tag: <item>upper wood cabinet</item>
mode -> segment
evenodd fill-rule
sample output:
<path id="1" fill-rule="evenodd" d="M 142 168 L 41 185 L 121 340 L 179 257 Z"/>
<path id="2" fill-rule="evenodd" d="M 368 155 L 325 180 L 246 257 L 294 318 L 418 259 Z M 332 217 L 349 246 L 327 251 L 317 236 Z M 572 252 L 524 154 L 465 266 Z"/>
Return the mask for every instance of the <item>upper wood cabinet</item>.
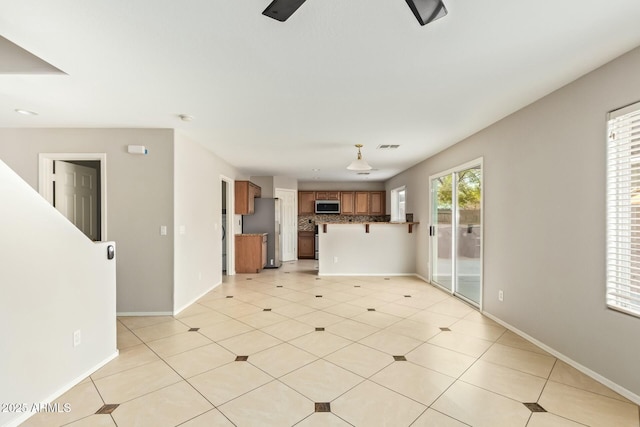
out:
<path id="1" fill-rule="evenodd" d="M 340 192 L 340 207 L 342 215 L 353 215 L 355 212 L 355 192 Z"/>
<path id="2" fill-rule="evenodd" d="M 235 181 L 235 214 L 248 215 L 254 213 L 254 199 L 261 197 L 261 188 L 255 184 L 249 181 Z"/>
<path id="3" fill-rule="evenodd" d="M 336 191 L 325 191 L 321 192 L 315 192 L 315 200 L 340 200 L 340 192 Z"/>
<path id="4" fill-rule="evenodd" d="M 315 200 L 340 200 L 340 215 L 363 215 L 380 216 L 385 215 L 386 210 L 385 199 L 385 191 L 298 191 L 298 215 L 313 215 L 315 212 Z"/>
<path id="5" fill-rule="evenodd" d="M 369 215 L 374 215 L 378 216 L 385 215 L 386 211 L 385 198 L 385 191 L 377 191 L 375 192 L 370 192 L 369 197 Z"/>
<path id="6" fill-rule="evenodd" d="M 298 215 L 307 215 L 315 213 L 315 192 L 311 191 L 298 191 Z"/>
<path id="7" fill-rule="evenodd" d="M 355 215 L 369 215 L 369 192 L 355 192 Z"/>

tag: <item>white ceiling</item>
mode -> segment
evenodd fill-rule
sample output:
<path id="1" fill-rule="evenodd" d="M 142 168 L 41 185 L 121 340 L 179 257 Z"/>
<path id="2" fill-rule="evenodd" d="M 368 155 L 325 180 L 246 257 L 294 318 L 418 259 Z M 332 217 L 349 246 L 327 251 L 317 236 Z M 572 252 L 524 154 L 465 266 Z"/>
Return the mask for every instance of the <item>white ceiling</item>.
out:
<path id="1" fill-rule="evenodd" d="M 359 180 L 365 179 L 344 168 L 356 157 L 355 143 L 364 143 L 363 157 L 376 168 L 367 179 L 383 181 L 633 48 L 640 45 L 640 0 L 536 0 L 443 0 L 450 14 L 421 28 L 404 0 L 308 0 L 285 24 L 261 15 L 271 0 L 55 0 L 0 0 L 0 34 L 67 74 L 52 75 L 0 74 L 0 127 L 120 127 L 175 128 L 199 142 L 248 175 L 289 175 L 304 181 Z M 389 151 L 375 150 L 378 144 L 400 144 L 400 149 Z M 36 111 L 38 117 L 15 114 L 17 108 Z M 179 120 L 179 113 L 195 116 L 191 123 Z"/>

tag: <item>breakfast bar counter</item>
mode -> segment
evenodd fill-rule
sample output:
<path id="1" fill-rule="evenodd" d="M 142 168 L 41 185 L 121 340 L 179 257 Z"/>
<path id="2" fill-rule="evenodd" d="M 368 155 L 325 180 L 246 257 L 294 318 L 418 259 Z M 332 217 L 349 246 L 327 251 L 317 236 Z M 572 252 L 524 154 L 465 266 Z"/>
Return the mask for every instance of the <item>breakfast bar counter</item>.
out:
<path id="1" fill-rule="evenodd" d="M 417 223 L 413 222 L 409 223 L 377 222 L 351 223 L 318 223 L 319 253 L 319 275 L 331 276 L 338 275 L 352 275 L 356 276 L 379 275 L 413 275 L 416 270 L 416 233 L 412 233 Z"/>

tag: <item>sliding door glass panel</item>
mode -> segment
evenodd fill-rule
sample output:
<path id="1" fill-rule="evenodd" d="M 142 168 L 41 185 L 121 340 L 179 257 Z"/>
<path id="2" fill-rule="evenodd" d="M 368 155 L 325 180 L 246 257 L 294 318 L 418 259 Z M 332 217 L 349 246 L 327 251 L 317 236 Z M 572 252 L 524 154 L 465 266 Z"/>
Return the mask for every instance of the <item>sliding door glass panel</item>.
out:
<path id="1" fill-rule="evenodd" d="M 447 175 L 432 180 L 431 186 L 432 194 L 432 224 L 434 224 L 434 231 L 435 235 L 431 238 L 432 244 L 431 253 L 432 259 L 431 266 L 432 270 L 431 275 L 431 281 L 451 291 L 453 290 L 452 271 L 452 256 L 453 252 L 452 231 L 453 218 L 452 211 L 452 194 L 453 190 L 452 175 Z"/>
<path id="2" fill-rule="evenodd" d="M 457 248 L 454 250 L 456 258 L 454 265 L 455 271 L 455 292 L 466 299 L 476 304 L 480 304 L 481 286 L 481 173 L 480 165 L 456 173 L 457 218 L 456 231 Z"/>

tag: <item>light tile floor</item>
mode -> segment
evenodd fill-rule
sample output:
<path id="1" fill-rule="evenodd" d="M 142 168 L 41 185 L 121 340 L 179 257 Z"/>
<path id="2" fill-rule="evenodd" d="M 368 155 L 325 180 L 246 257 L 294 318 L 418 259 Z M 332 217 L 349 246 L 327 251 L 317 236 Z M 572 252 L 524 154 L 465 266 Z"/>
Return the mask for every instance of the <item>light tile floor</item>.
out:
<path id="1" fill-rule="evenodd" d="M 259 274 L 225 277 L 225 282 L 177 316 L 127 317 L 118 318 L 119 356 L 57 400 L 72 405 L 71 413 L 39 414 L 27 421 L 24 426 L 274 426 L 488 426 L 492 427 L 591 426 L 639 426 L 639 407 L 443 292 L 413 277 L 317 277 L 315 261 L 298 261 Z M 109 414 L 95 414 L 105 404 L 120 405 Z M 522 403 L 537 403 L 548 412 L 534 412 Z M 236 361 L 237 356 L 248 356 L 245 361 Z"/>

